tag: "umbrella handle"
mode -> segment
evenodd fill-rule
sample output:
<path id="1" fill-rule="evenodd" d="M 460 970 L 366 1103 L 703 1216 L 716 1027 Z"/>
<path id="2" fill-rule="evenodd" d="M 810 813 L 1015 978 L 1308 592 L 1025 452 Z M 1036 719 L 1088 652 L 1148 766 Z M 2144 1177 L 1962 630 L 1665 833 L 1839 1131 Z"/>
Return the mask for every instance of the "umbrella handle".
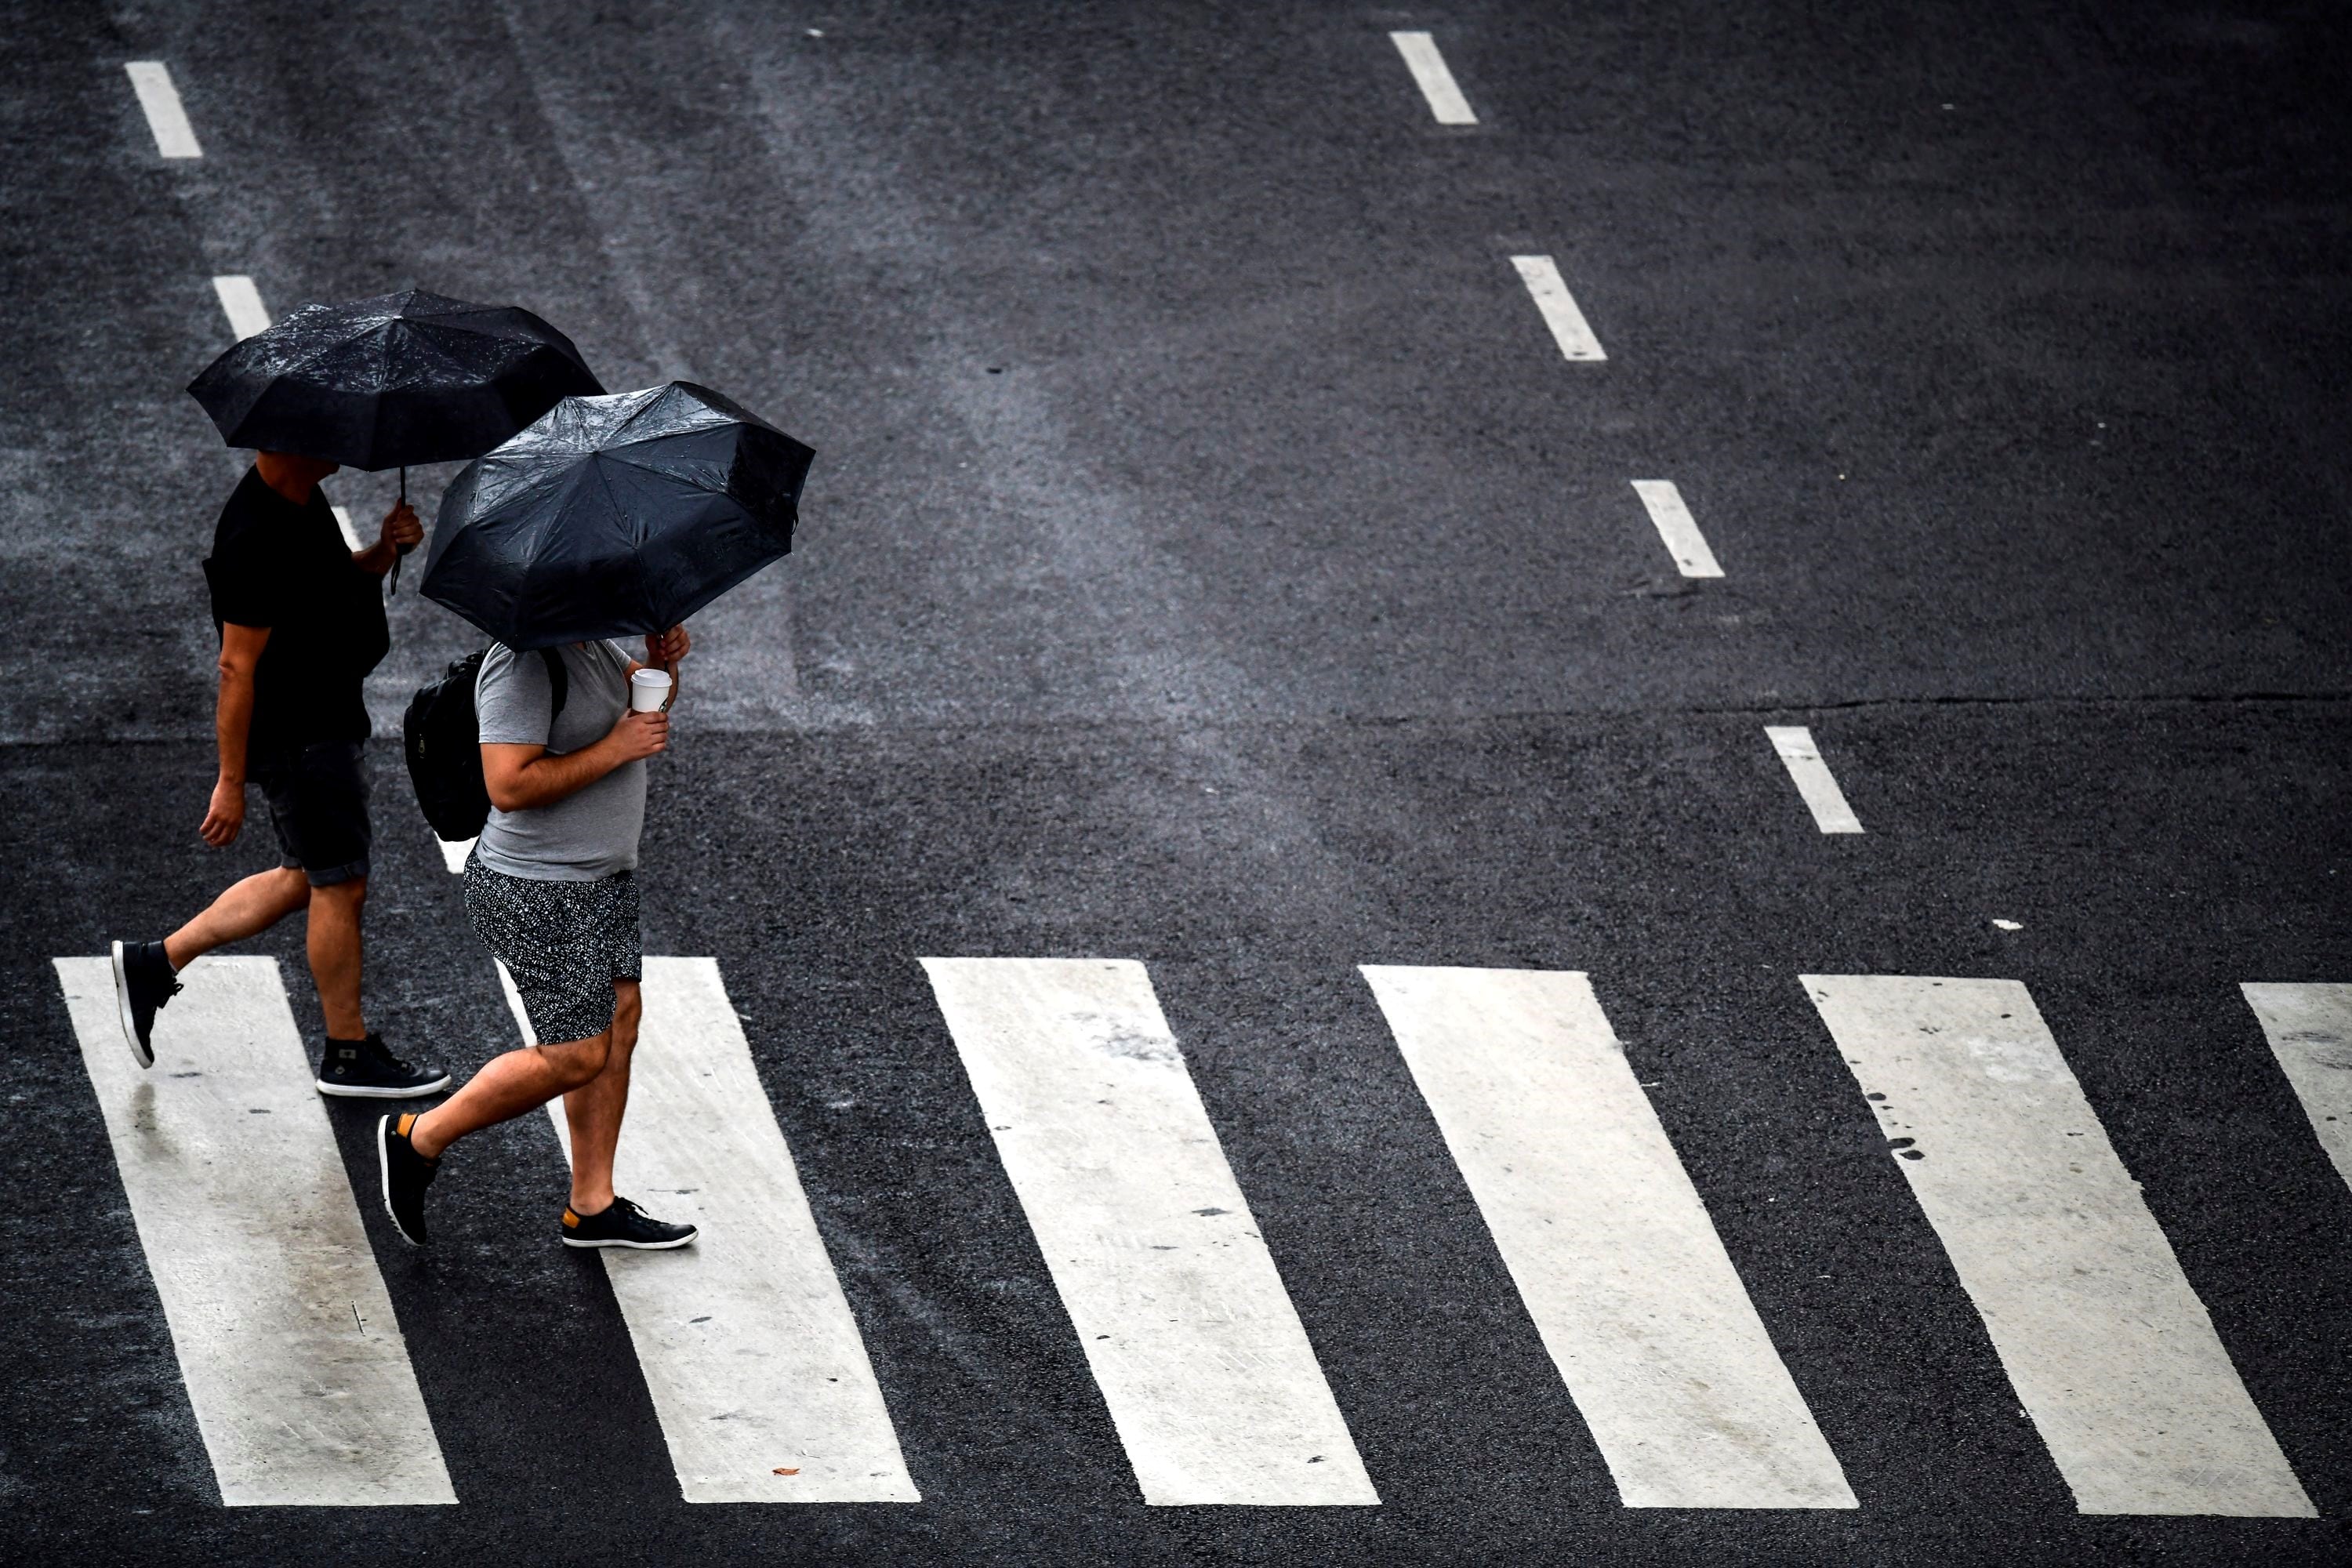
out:
<path id="1" fill-rule="evenodd" d="M 399 546 L 397 551 L 387 590 L 387 597 L 396 595 L 402 569 L 405 555 L 411 552 L 414 546 Z M 405 465 L 399 468 L 400 481 L 399 501 L 403 504 L 406 502 Z"/>
<path id="2" fill-rule="evenodd" d="M 665 699 L 660 710 L 667 714 L 677 700 L 678 689 L 677 668 L 677 660 L 665 660 L 661 668 L 672 678 L 668 696 Z"/>

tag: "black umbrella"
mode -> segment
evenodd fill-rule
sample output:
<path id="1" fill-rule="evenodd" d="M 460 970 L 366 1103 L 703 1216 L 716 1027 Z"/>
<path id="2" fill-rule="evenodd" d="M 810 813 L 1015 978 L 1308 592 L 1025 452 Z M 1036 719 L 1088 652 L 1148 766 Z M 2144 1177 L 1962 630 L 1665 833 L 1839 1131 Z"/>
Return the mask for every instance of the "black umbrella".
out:
<path id="1" fill-rule="evenodd" d="M 445 493 L 421 591 L 516 650 L 667 630 L 787 552 L 813 450 L 718 394 L 686 382 L 612 395 L 566 398 L 529 428 L 462 470 Z"/>
<path id="2" fill-rule="evenodd" d="M 340 305 L 307 305 L 222 354 L 188 386 L 230 445 L 306 455 L 364 470 L 401 467 L 404 500 L 406 465 L 478 458 L 541 416 L 564 396 L 601 394 L 603 389 L 569 339 L 533 313 L 516 307 L 476 305 L 414 289 Z"/>

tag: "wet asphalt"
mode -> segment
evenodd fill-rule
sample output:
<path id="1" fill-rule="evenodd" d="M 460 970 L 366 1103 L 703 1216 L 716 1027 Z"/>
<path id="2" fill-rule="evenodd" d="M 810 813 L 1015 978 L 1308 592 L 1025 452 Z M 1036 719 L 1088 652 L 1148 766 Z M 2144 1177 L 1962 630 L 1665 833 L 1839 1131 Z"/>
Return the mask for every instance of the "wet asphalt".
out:
<path id="1" fill-rule="evenodd" d="M 1600 6 L 491 5 L 9 6 L 0 266 L 14 373 L 0 382 L 0 854 L 1 1291 L 16 1356 L 0 1406 L 0 1541 L 30 1560 L 1176 1563 L 2338 1562 L 2352 1500 L 2352 1208 L 2241 999 L 2242 980 L 2351 980 L 2352 126 L 2341 105 L 2352 20 L 2310 5 Z M 228 339 L 209 279 L 248 274 L 272 310 L 406 286 L 528 304 L 567 330 L 612 387 L 691 377 L 756 408 L 818 449 L 793 556 L 706 615 L 644 850 L 647 952 L 717 956 L 926 1500 L 911 1507 L 686 1506 L 603 1270 L 547 1241 L 562 1158 L 537 1118 L 485 1139 L 436 1193 L 435 1250 L 413 1255 L 362 1205 L 461 1504 L 438 1510 L 222 1510 L 48 959 L 164 930 L 265 852 L 203 847 L 212 637 L 197 563 L 237 467 L 180 388 Z M 1383 1502 L 1377 1510 L 1145 1509 L 916 961 L 952 953 L 1142 959 Z M 1624 1510 L 1355 968 L 1379 962 L 1585 969 L 1862 1508 L 1819 1515 Z M 2321 1517 L 2312 1521 L 2081 1517 L 1794 975 L 1805 971 L 2025 980 Z M 469 1069 L 512 1027 L 389 743 L 378 742 L 370 1008 L 401 1046 Z M 407 592 L 370 700 L 388 737 L 408 690 L 475 637 Z M 1867 831 L 1820 835 L 1763 736 L 1765 724 L 1808 724 Z M 1508 263 L 1552 254 L 1611 357 L 1565 364 Z M 206 156 L 158 161 L 121 63 L 169 61 Z M 1676 481 L 1727 575 L 1681 579 L 1627 481 Z M 1385 33 L 1433 31 L 1481 123 L 1436 127 Z M 356 514 L 382 512 L 390 475 L 330 481 Z M 330 1106 L 355 1173 L 367 1116 Z M 298 931 L 254 944 L 300 974 Z M 448 468 L 411 475 L 427 517 Z"/>

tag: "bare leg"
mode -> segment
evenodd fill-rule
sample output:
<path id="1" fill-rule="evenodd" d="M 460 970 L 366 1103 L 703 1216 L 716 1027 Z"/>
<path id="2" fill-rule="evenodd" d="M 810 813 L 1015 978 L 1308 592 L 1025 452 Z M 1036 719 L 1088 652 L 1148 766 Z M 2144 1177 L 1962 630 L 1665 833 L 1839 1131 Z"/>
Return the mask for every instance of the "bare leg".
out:
<path id="1" fill-rule="evenodd" d="M 593 1080 L 565 1095 L 564 1105 L 571 1135 L 572 1173 L 570 1203 L 573 1212 L 584 1217 L 602 1212 L 613 1203 L 613 1170 L 616 1143 L 626 1105 L 631 1061 L 642 1013 L 641 991 L 637 981 L 615 981 L 615 1012 L 610 1033 L 610 1047 L 603 1070 Z"/>
<path id="2" fill-rule="evenodd" d="M 165 939 L 165 954 L 174 970 L 184 969 L 192 960 L 225 944 L 257 934 L 310 902 L 311 891 L 303 870 L 280 868 L 254 874 L 230 886 L 205 910 Z"/>
<path id="3" fill-rule="evenodd" d="M 362 963 L 362 916 L 366 892 L 366 879 L 362 878 L 310 889 L 306 948 L 330 1038 L 358 1041 L 366 1036 L 360 998 Z"/>
<path id="4" fill-rule="evenodd" d="M 496 1057 L 445 1102 L 420 1116 L 411 1127 L 412 1144 L 420 1154 L 436 1159 L 456 1139 L 525 1113 L 593 1080 L 605 1067 L 610 1030 L 587 1038 L 565 1043 L 522 1047 Z"/>

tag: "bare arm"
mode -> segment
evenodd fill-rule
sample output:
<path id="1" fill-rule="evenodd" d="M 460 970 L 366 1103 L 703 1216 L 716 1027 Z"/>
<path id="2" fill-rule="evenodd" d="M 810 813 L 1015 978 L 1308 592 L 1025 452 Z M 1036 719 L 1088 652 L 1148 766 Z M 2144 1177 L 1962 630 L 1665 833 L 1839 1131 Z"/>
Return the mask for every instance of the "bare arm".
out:
<path id="1" fill-rule="evenodd" d="M 512 812 L 542 807 L 562 800 L 627 763 L 657 754 L 666 749 L 668 720 L 664 712 L 626 712 L 605 737 L 576 752 L 551 755 L 544 746 L 511 743 L 483 743 L 480 748 L 485 784 L 491 804 L 500 811 Z"/>
<path id="2" fill-rule="evenodd" d="M 255 675 L 271 629 L 224 624 L 218 665 L 219 676 L 215 726 L 220 771 L 199 834 L 208 845 L 221 847 L 238 837 L 245 814 L 245 793 L 250 725 L 255 701 Z"/>

